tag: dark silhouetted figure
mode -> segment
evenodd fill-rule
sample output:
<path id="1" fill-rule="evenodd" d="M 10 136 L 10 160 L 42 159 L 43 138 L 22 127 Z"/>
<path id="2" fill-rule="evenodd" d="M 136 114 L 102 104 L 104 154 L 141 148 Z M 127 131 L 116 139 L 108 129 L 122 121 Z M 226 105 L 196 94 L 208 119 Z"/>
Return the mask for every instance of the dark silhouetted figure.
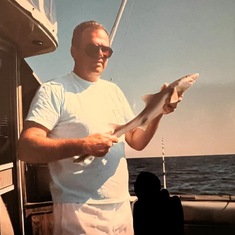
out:
<path id="1" fill-rule="evenodd" d="M 135 235 L 150 235 L 165 234 L 184 235 L 184 218 L 183 209 L 180 198 L 177 196 L 170 196 L 167 189 L 161 189 L 161 183 L 159 178 L 153 173 L 144 171 L 138 175 L 134 184 L 134 190 L 138 200 L 134 202 L 133 207 L 133 217 L 134 229 Z"/>

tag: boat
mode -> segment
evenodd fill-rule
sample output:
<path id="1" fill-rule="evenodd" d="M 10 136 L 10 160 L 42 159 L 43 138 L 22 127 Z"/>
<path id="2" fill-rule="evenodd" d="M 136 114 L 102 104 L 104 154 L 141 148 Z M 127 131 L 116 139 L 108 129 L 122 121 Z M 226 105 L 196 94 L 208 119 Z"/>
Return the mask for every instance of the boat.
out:
<path id="1" fill-rule="evenodd" d="M 15 234 L 17 235 L 30 234 L 29 230 L 31 229 L 29 225 L 34 219 L 34 215 L 30 212 L 29 203 L 26 192 L 29 187 L 24 176 L 27 171 L 25 163 L 19 161 L 16 154 L 17 140 L 22 129 L 23 121 L 32 98 L 36 90 L 40 84 L 40 80 L 35 74 L 26 61 L 26 58 L 52 52 L 58 47 L 57 28 L 57 21 L 55 15 L 54 0 L 47 1 L 37 0 L 32 1 L 22 0 L 0 0 L 0 84 L 1 82 L 0 91 L 0 190 L 0 235 L 6 235 Z"/>
<path id="2" fill-rule="evenodd" d="M 49 190 L 49 182 L 50 178 L 47 165 L 32 165 L 18 160 L 16 155 L 17 141 L 23 126 L 23 122 L 32 99 L 41 82 L 25 59 L 38 55 L 50 53 L 56 50 L 58 46 L 57 29 L 57 22 L 54 10 L 55 1 L 51 0 L 1 0 L 0 17 L 0 118 L 0 235 L 9 235 L 13 234 L 20 235 L 34 235 L 39 234 L 48 235 L 52 234 L 53 219 L 52 218 L 52 202 Z M 235 235 L 235 195 L 179 195 L 183 206 L 185 225 L 185 235 L 215 235 L 219 234 L 228 235 Z M 130 204 L 132 205 L 137 198 L 134 196 L 130 196 Z"/>

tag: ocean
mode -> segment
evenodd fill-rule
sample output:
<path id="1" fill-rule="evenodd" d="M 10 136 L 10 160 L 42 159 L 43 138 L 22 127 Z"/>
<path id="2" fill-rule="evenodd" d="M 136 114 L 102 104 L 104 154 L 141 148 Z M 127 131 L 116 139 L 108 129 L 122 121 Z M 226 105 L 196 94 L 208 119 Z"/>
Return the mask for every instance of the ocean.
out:
<path id="1" fill-rule="evenodd" d="M 170 194 L 179 194 L 202 195 L 235 195 L 235 154 L 228 155 L 217 155 L 195 156 L 164 157 L 165 161 L 166 188 L 169 190 Z M 129 177 L 130 179 L 129 186 L 130 194 L 134 196 L 134 183 L 137 176 L 141 171 L 149 171 L 156 174 L 161 179 L 162 187 L 164 186 L 163 171 L 163 161 L 162 157 L 153 157 L 149 158 L 128 158 Z"/>

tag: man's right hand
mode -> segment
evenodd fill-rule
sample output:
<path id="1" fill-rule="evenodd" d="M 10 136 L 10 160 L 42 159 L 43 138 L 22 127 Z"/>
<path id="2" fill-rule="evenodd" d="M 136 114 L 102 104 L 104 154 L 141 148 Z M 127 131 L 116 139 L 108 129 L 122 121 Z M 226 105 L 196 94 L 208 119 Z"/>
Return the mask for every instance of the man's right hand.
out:
<path id="1" fill-rule="evenodd" d="M 113 144 L 118 142 L 118 138 L 116 136 L 112 135 L 109 133 L 102 134 L 96 133 L 97 134 L 92 134 L 84 138 L 84 145 L 83 147 L 84 151 L 84 155 L 91 155 L 97 157 L 102 157 L 106 155 L 109 151 Z"/>

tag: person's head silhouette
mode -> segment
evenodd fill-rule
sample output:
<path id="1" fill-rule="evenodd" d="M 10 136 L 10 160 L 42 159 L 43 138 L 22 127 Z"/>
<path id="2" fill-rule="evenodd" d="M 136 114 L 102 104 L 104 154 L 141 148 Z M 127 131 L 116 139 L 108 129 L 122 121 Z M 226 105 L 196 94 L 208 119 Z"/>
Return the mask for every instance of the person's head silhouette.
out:
<path id="1" fill-rule="evenodd" d="M 139 173 L 134 184 L 134 189 L 135 193 L 139 200 L 147 198 L 154 197 L 159 194 L 159 193 L 161 189 L 161 182 L 159 178 L 154 174 L 150 172 L 146 171 L 143 171 Z"/>

